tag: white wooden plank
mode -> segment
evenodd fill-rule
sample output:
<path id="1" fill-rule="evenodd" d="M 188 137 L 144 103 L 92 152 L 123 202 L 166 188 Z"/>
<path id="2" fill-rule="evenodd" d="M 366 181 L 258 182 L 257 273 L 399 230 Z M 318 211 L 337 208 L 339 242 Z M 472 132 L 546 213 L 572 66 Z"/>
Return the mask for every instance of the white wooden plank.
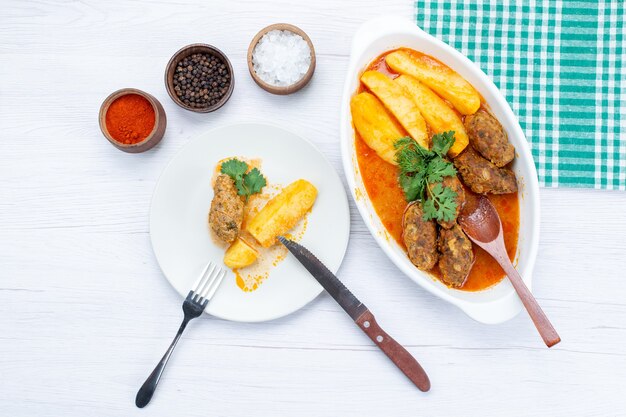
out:
<path id="1" fill-rule="evenodd" d="M 338 139 L 339 101 L 352 33 L 361 21 L 387 12 L 412 16 L 412 1 L 320 1 L 313 3 L 282 0 L 224 2 L 183 0 L 150 2 L 67 2 L 11 0 L 0 7 L 0 145 L 0 416 L 141 415 L 133 404 L 134 394 L 167 346 L 181 319 L 179 298 L 162 277 L 151 250 L 148 231 L 149 204 L 153 188 L 165 164 L 191 137 L 219 124 L 243 120 L 270 120 L 313 140 L 341 173 Z M 352 228 L 350 247 L 339 275 L 375 313 L 380 323 L 419 359 L 431 375 L 434 390 L 427 394 L 418 393 L 325 294 L 292 316 L 262 324 L 237 324 L 209 318 L 195 321 L 174 355 L 149 413 L 156 416 L 343 415 L 614 416 L 626 409 L 620 383 L 626 378 L 626 297 L 625 268 L 626 196 L 622 193 L 559 189 L 542 191 L 541 241 L 533 289 L 564 339 L 555 349 L 545 349 L 524 313 L 501 326 L 483 326 L 413 284 L 390 263 L 376 246 L 351 202 Z M 308 32 L 317 48 L 318 66 L 311 86 L 291 97 L 268 96 L 251 81 L 245 66 L 245 51 L 252 36 L 264 25 L 278 21 L 294 22 Z M 183 44 L 199 41 L 215 44 L 229 54 L 235 67 L 236 89 L 231 101 L 220 111 L 209 115 L 190 114 L 176 107 L 166 95 L 161 79 L 168 57 Z M 126 155 L 114 149 L 100 135 L 96 121 L 99 104 L 112 90 L 131 85 L 153 93 L 166 107 L 169 128 L 161 146 L 143 155 Z"/>

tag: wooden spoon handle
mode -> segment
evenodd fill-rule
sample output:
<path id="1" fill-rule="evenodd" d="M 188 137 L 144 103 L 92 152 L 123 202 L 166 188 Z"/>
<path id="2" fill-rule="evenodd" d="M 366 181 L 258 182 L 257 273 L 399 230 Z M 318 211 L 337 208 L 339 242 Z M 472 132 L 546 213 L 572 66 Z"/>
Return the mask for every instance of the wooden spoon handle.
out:
<path id="1" fill-rule="evenodd" d="M 367 310 L 354 321 L 365 333 L 412 382 L 423 392 L 429 391 L 430 387 L 430 381 L 425 371 L 418 362 L 407 350 L 384 331 L 378 324 L 370 311 Z"/>
<path id="2" fill-rule="evenodd" d="M 502 267 L 509 278 L 513 286 L 529 314 L 546 345 L 550 348 L 561 341 L 560 337 L 543 311 L 532 294 L 523 281 L 521 277 L 508 258 L 507 256 L 501 258 L 497 257 L 496 259 Z"/>

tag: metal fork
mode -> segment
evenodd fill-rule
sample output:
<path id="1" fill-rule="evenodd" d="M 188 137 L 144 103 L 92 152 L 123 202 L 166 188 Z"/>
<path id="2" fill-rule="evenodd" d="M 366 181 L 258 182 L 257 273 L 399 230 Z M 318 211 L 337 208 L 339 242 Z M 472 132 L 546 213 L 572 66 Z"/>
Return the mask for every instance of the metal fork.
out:
<path id="1" fill-rule="evenodd" d="M 184 314 L 184 318 L 176 335 L 170 346 L 156 367 L 146 380 L 139 390 L 136 396 L 135 403 L 137 407 L 142 408 L 146 406 L 150 401 L 154 393 L 167 363 L 177 343 L 190 320 L 200 316 L 206 307 L 209 301 L 214 295 L 227 272 L 212 262 L 209 262 L 184 301 L 182 307 Z"/>

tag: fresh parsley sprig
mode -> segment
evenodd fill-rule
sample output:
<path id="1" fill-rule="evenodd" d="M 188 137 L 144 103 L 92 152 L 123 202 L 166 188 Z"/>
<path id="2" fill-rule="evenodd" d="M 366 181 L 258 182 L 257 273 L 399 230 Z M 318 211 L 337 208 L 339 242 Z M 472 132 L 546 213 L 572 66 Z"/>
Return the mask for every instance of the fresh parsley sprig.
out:
<path id="1" fill-rule="evenodd" d="M 238 192 L 238 195 L 245 196 L 246 202 L 252 194 L 259 193 L 267 183 L 266 179 L 256 167 L 248 171 L 249 167 L 247 163 L 234 158 L 222 163 L 220 171 L 233 179 Z"/>
<path id="2" fill-rule="evenodd" d="M 440 220 L 447 222 L 453 219 L 456 213 L 457 205 L 456 199 L 457 193 L 448 187 L 444 187 L 441 183 L 437 183 L 433 186 L 428 188 L 428 199 L 423 203 L 424 218 Z"/>
<path id="3" fill-rule="evenodd" d="M 400 170 L 399 182 L 405 194 L 406 201 L 422 200 L 425 220 L 433 219 L 447 221 L 453 219 L 457 209 L 456 192 L 449 188 L 442 185 L 442 181 L 445 177 L 457 175 L 453 164 L 445 158 L 448 151 L 455 141 L 453 130 L 432 136 L 432 150 L 426 149 L 409 137 L 402 138 L 395 142 L 396 153 L 395 157 Z"/>

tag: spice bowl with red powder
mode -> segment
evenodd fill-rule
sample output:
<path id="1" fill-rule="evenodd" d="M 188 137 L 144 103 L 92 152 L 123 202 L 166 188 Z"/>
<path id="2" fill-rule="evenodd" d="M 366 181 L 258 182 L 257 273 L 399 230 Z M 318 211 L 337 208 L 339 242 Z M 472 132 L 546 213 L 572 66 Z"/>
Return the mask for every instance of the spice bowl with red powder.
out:
<path id="1" fill-rule="evenodd" d="M 134 153 L 139 153 L 150 149 L 159 143 L 163 137 L 166 126 L 166 117 L 164 109 L 157 99 L 147 93 L 137 89 L 127 88 L 114 92 L 105 99 L 100 109 L 99 122 L 102 133 L 115 147 L 125 152 Z"/>

